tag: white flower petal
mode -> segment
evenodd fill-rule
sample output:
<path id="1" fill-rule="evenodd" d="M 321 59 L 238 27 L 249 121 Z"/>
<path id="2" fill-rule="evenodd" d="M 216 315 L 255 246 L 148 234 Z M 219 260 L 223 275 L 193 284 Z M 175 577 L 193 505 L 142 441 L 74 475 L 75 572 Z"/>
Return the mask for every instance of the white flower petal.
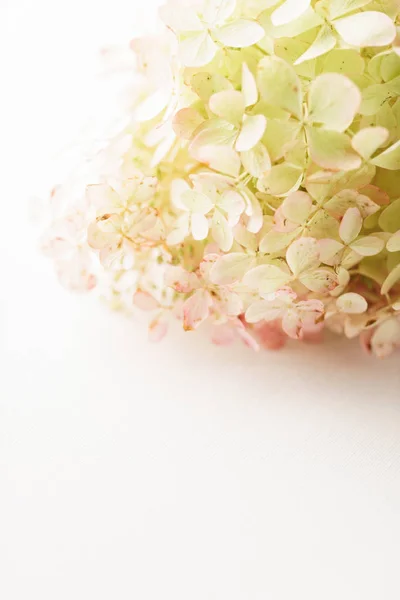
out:
<path id="1" fill-rule="evenodd" d="M 340 224 L 339 231 L 340 238 L 342 239 L 345 244 L 349 244 L 355 240 L 359 234 L 361 230 L 363 221 L 360 212 L 357 208 L 349 208 L 344 215 Z"/>
<path id="2" fill-rule="evenodd" d="M 365 312 L 368 308 L 368 304 L 364 297 L 356 293 L 350 292 L 341 295 L 336 301 L 336 305 L 339 311 L 348 314 L 361 314 Z"/>
<path id="3" fill-rule="evenodd" d="M 307 11 L 311 4 L 311 0 L 286 0 L 283 4 L 272 13 L 271 20 L 274 26 L 279 26 L 284 25 L 293 21 Z"/>
<path id="4" fill-rule="evenodd" d="M 207 238 L 209 229 L 209 225 L 207 217 L 202 214 L 196 214 L 191 214 L 191 229 L 192 235 L 195 240 L 203 240 Z"/>
<path id="5" fill-rule="evenodd" d="M 365 160 L 369 160 L 372 155 L 377 151 L 379 147 L 383 146 L 390 136 L 388 130 L 383 127 L 366 127 L 357 132 L 352 139 L 352 146 Z"/>
<path id="6" fill-rule="evenodd" d="M 363 7 L 371 3 L 371 0 L 331 0 L 330 2 L 329 11 L 330 19 L 335 19 L 355 10 Z"/>
<path id="7" fill-rule="evenodd" d="M 190 189 L 183 192 L 180 197 L 182 203 L 187 210 L 193 213 L 205 214 L 209 212 L 213 206 L 212 201 L 204 194 L 195 190 Z"/>
<path id="8" fill-rule="evenodd" d="M 254 76 L 248 67 L 246 63 L 243 63 L 242 68 L 242 80 L 241 89 L 245 104 L 246 107 L 252 106 L 257 102 L 258 98 L 258 91 L 256 81 Z"/>
<path id="9" fill-rule="evenodd" d="M 188 35 L 180 41 L 179 48 L 179 55 L 184 65 L 188 67 L 198 67 L 203 66 L 211 62 L 215 55 L 217 50 L 217 47 L 210 36 L 207 32 L 201 32 Z"/>
<path id="10" fill-rule="evenodd" d="M 247 47 L 255 44 L 263 38 L 265 34 L 264 29 L 257 22 L 244 19 L 238 19 L 220 28 L 213 30 L 213 35 L 216 40 L 228 47 L 241 48 Z"/>
<path id="11" fill-rule="evenodd" d="M 233 242 L 233 233 L 231 228 L 228 223 L 227 219 L 225 217 L 220 211 L 216 210 L 213 217 L 211 230 L 214 241 L 218 244 L 219 248 L 224 252 L 229 252 L 232 246 Z"/>
<path id="12" fill-rule="evenodd" d="M 347 44 L 359 47 L 366 47 L 370 46 L 375 47 L 385 46 L 391 44 L 396 36 L 396 29 L 392 20 L 385 13 L 374 11 L 367 11 L 354 14 L 334 21 L 333 24 L 339 34 Z"/>

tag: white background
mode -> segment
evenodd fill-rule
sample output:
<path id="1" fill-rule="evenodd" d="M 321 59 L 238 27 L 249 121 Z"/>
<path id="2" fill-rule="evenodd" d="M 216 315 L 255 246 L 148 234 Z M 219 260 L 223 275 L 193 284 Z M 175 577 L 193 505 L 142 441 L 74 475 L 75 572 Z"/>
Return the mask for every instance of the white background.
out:
<path id="1" fill-rule="evenodd" d="M 145 327 L 110 313 L 91 298 L 73 297 L 58 286 L 50 265 L 36 251 L 36 236 L 25 220 L 27 197 L 56 180 L 49 158 L 73 136 L 93 105 L 92 80 L 100 45 L 126 39 L 151 25 L 157 2 L 79 0 L 2 0 L 0 12 L 2 77 L 1 143 L 4 148 L 1 179 L 0 416 L 0 593 L 2 600 L 395 600 L 400 597 L 400 356 L 381 362 L 364 357 L 357 347 L 336 340 L 328 347 L 296 345 L 283 352 L 254 354 L 240 347 L 223 350 L 211 346 L 201 335 L 176 333 L 158 346 L 147 343 Z"/>

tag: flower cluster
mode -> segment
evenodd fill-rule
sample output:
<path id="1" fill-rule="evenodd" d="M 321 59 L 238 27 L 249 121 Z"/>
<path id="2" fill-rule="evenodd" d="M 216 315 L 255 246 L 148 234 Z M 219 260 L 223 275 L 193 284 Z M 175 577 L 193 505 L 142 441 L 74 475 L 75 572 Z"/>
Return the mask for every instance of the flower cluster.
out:
<path id="1" fill-rule="evenodd" d="M 80 196 L 57 187 L 50 198 L 55 216 L 43 242 L 46 252 L 53 257 L 62 284 L 81 292 L 98 287 L 114 308 L 149 311 L 151 339 L 161 339 L 171 319 L 181 321 L 185 330 L 193 330 L 208 321 L 214 343 L 227 344 L 238 338 L 253 349 L 282 347 L 286 339 L 318 339 L 324 327 L 351 338 L 359 336 L 364 348 L 381 358 L 400 346 L 400 0 L 169 0 L 160 10 L 164 33 L 132 41 L 124 57 L 125 70 L 132 68 L 132 83 L 124 96 L 123 124 L 96 154 L 97 176 Z"/>

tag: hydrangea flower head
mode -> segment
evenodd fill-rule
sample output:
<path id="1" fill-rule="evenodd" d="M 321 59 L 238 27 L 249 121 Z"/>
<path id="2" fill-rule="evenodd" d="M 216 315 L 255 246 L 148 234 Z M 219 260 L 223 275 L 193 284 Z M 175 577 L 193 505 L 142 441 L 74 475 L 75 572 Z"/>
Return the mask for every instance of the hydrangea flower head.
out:
<path id="1" fill-rule="evenodd" d="M 68 184 L 54 189 L 50 201 L 51 223 L 43 238 L 43 248 L 53 259 L 62 284 L 79 292 L 98 289 L 112 307 L 149 315 L 150 338 L 161 340 L 172 321 L 179 321 L 188 332 L 209 323 L 213 342 L 221 346 L 239 340 L 252 349 L 281 347 L 286 339 L 317 340 L 325 328 L 350 338 L 359 337 L 363 348 L 381 358 L 400 348 L 400 0 L 169 0 L 159 9 L 164 33 L 134 41 L 118 57 L 129 80 L 118 115 L 119 125 L 90 159 L 96 170 L 78 191 Z"/>

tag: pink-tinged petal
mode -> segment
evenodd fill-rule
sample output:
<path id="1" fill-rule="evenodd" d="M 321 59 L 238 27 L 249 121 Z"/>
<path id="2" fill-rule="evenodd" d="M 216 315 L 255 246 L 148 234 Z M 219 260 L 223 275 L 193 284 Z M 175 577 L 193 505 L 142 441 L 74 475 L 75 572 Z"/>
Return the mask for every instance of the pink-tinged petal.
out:
<path id="1" fill-rule="evenodd" d="M 191 107 L 181 109 L 177 112 L 173 119 L 173 128 L 176 135 L 180 138 L 187 140 L 191 138 L 196 129 L 200 126 L 204 119 L 197 110 Z"/>
<path id="2" fill-rule="evenodd" d="M 349 208 L 346 212 L 340 224 L 339 231 L 340 238 L 342 239 L 345 244 L 349 244 L 355 240 L 359 234 L 361 230 L 363 221 L 360 212 L 357 208 Z"/>
<path id="3" fill-rule="evenodd" d="M 286 198 L 284 200 L 280 208 L 282 215 L 289 221 L 297 225 L 301 225 L 305 223 L 312 209 L 312 198 L 305 192 L 298 191 L 291 194 Z"/>
<path id="4" fill-rule="evenodd" d="M 211 304 L 211 299 L 209 293 L 205 290 L 199 289 L 183 303 L 183 326 L 186 331 L 192 330 L 196 328 L 208 317 Z"/>
<path id="5" fill-rule="evenodd" d="M 328 269 L 320 268 L 302 274 L 299 278 L 300 282 L 311 291 L 318 293 L 327 293 L 333 291 L 337 287 L 338 283 L 338 278 L 335 272 Z"/>
<path id="6" fill-rule="evenodd" d="M 287 340 L 287 336 L 283 331 L 280 322 L 276 322 L 268 323 L 264 323 L 254 328 L 258 337 L 257 338 L 262 346 L 266 349 L 271 350 L 278 350 L 282 348 L 285 344 Z"/>
<path id="7" fill-rule="evenodd" d="M 117 205 L 119 199 L 118 195 L 112 187 L 107 184 L 93 184 L 87 186 L 86 191 L 86 198 L 88 202 L 89 206 L 93 206 L 96 210 L 103 209 L 109 210 L 110 206 Z"/>
<path id="8" fill-rule="evenodd" d="M 165 336 L 168 330 L 168 324 L 166 320 L 161 317 L 163 316 L 157 316 L 149 325 L 148 332 L 149 340 L 152 342 L 158 342 L 162 340 Z"/>
<path id="9" fill-rule="evenodd" d="M 282 329 L 290 338 L 300 340 L 303 336 L 302 323 L 299 314 L 294 310 L 289 310 L 283 315 L 282 322 Z"/>
<path id="10" fill-rule="evenodd" d="M 328 265 L 333 266 L 340 262 L 341 254 L 344 248 L 343 244 L 335 240 L 329 239 L 322 239 L 318 241 L 321 262 Z"/>
<path id="11" fill-rule="evenodd" d="M 396 349 L 400 347 L 400 320 L 397 318 L 392 318 L 381 323 L 373 333 L 370 343 L 372 351 L 378 358 L 384 358 L 388 356 Z"/>
<path id="12" fill-rule="evenodd" d="M 237 293 L 226 290 L 221 289 L 218 301 L 217 302 L 217 306 L 222 313 L 230 317 L 235 317 L 241 315 L 243 312 L 243 302 L 241 298 Z"/>
<path id="13" fill-rule="evenodd" d="M 212 326 L 212 333 L 211 337 L 212 341 L 215 345 L 222 346 L 229 346 L 234 342 L 235 338 L 235 331 L 229 322 L 224 324 L 216 325 Z"/>
<path id="14" fill-rule="evenodd" d="M 256 352 L 260 350 L 260 346 L 259 344 L 256 340 L 249 332 L 245 327 L 241 328 L 242 327 L 238 327 L 237 332 L 239 337 L 246 347 L 247 347 Z"/>
<path id="15" fill-rule="evenodd" d="M 192 291 L 198 287 L 198 279 L 195 273 L 191 273 L 187 271 L 180 266 L 169 266 L 165 273 L 164 282 L 167 287 L 171 287 L 179 293 L 188 293 Z"/>
<path id="16" fill-rule="evenodd" d="M 144 311 L 152 311 L 158 308 L 159 304 L 156 299 L 147 292 L 139 289 L 133 294 L 133 304 L 140 309 Z"/>
<path id="17" fill-rule="evenodd" d="M 319 249 L 317 240 L 313 238 L 308 238 L 304 237 L 294 241 L 289 247 L 286 253 L 286 260 L 295 277 L 299 276 L 305 272 L 316 268 L 320 265 Z"/>

